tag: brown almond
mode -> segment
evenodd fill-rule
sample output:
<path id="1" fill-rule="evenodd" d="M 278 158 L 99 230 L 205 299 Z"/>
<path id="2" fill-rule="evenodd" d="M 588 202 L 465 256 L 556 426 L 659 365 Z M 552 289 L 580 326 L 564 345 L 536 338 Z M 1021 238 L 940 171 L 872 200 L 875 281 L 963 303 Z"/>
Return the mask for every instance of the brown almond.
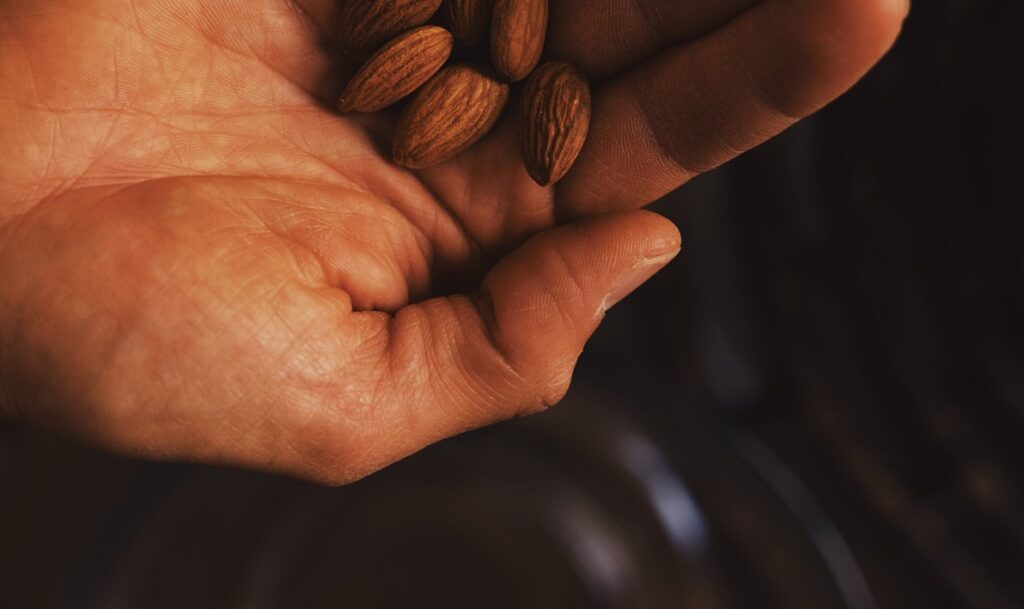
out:
<path id="1" fill-rule="evenodd" d="M 411 169 L 421 169 L 447 161 L 469 148 L 484 136 L 493 127 L 508 100 L 509 86 L 503 83 L 487 68 L 477 66 L 455 65 L 443 69 L 419 91 L 402 114 L 396 127 L 393 145 L 393 157 L 396 163 Z"/>
<path id="2" fill-rule="evenodd" d="M 589 85 L 585 77 L 567 62 L 555 61 L 543 64 L 535 71 L 527 82 L 524 90 L 520 118 L 520 138 L 525 165 L 530 176 L 541 186 L 547 186 L 561 180 L 571 168 L 579 154 L 588 135 L 591 115 L 591 95 Z"/>
<path id="3" fill-rule="evenodd" d="M 339 100 L 338 107 L 341 112 L 374 112 L 384 109 L 411 94 L 431 78 L 450 57 L 454 42 L 451 34 L 443 28 L 435 26 L 423 26 L 406 32 L 386 45 L 370 58 L 347 85 Z"/>
<path id="4" fill-rule="evenodd" d="M 445 0 L 445 12 L 453 34 L 460 43 L 467 46 L 476 46 L 482 39 L 490 22 L 493 0 Z"/>
<path id="5" fill-rule="evenodd" d="M 509 82 L 517 82 L 530 74 L 539 62 L 545 42 L 548 23 L 548 0 L 495 0 L 492 17 L 491 44 L 492 61 L 498 73 Z"/>
<path id="6" fill-rule="evenodd" d="M 443 0 L 343 0 L 339 16 L 338 36 L 342 45 L 351 50 L 365 50 L 378 47 L 396 35 L 406 30 L 426 23 L 437 11 Z"/>

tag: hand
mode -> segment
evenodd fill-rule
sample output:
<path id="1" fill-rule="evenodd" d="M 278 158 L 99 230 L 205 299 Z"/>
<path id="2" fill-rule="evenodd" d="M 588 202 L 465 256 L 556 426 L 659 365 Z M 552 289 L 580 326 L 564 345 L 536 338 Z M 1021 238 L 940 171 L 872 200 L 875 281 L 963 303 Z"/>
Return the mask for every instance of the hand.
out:
<path id="1" fill-rule="evenodd" d="M 637 209 L 694 177 L 772 136 L 850 87 L 893 43 L 907 9 L 905 0 L 558 0 L 553 3 L 548 54 L 573 61 L 595 78 L 594 123 L 590 140 L 573 172 L 555 190 L 536 187 L 523 170 L 510 124 L 501 126 L 475 149 L 442 166 L 412 174 L 393 165 L 379 152 L 390 118 L 342 118 L 330 109 L 352 61 L 331 50 L 334 0 L 8 0 L 0 6 L 0 335 L 0 409 L 116 450 L 149 457 L 230 463 L 334 482 L 353 480 L 451 434 L 554 404 L 567 388 L 575 360 L 607 308 L 667 263 L 679 249 L 678 233 L 665 219 Z M 440 279 L 472 283 L 472 294 L 436 297 Z M 558 227 L 561 219 L 597 218 Z"/>

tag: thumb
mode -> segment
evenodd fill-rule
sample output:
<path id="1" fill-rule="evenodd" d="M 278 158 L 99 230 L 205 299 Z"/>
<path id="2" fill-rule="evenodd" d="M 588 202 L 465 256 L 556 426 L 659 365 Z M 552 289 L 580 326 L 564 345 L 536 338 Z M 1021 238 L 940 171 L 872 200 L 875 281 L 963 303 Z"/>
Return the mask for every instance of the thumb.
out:
<path id="1" fill-rule="evenodd" d="M 440 298 L 404 308 L 393 319 L 370 313 L 363 318 L 365 336 L 387 336 L 375 357 L 379 361 L 372 423 L 363 418 L 346 432 L 343 463 L 328 464 L 331 471 L 312 474 L 338 483 L 356 478 L 448 436 L 510 417 L 537 412 L 557 402 L 566 393 L 579 354 L 607 310 L 675 258 L 681 245 L 677 229 L 667 220 L 651 212 L 637 211 L 558 228 L 540 234 L 511 254 L 488 274 L 478 295 Z"/>
<path id="2" fill-rule="evenodd" d="M 641 212 L 609 217 L 555 230 L 529 242 L 486 277 L 477 304 L 490 337 L 489 345 L 522 382 L 516 387 L 521 392 L 495 396 L 495 410 L 500 412 L 502 404 L 520 403 L 510 414 L 540 410 L 559 401 L 567 390 L 576 361 L 607 310 L 634 291 L 676 257 L 680 249 L 679 232 L 671 222 L 651 212 Z"/>

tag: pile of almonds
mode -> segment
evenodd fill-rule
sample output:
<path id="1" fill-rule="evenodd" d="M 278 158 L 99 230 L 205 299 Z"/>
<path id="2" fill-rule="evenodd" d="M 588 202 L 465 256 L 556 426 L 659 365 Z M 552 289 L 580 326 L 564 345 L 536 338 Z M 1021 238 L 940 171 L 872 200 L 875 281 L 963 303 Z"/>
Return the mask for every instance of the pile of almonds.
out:
<path id="1" fill-rule="evenodd" d="M 340 11 L 339 39 L 355 53 L 372 53 L 343 91 L 337 106 L 343 113 L 370 113 L 380 111 L 412 95 L 397 123 L 392 148 L 394 162 L 411 169 L 421 169 L 442 163 L 470 148 L 492 129 L 508 103 L 511 85 L 524 80 L 519 126 L 522 154 L 529 175 L 543 187 L 561 180 L 574 164 L 589 131 L 591 104 L 589 84 L 579 71 L 566 62 L 554 61 L 538 66 L 547 36 L 548 0 L 443 0 L 444 26 L 429 25 L 441 9 L 442 0 L 347 0 Z M 452 56 L 482 54 L 490 61 L 468 62 L 454 60 Z M 479 49 L 489 37 L 489 49 Z"/>

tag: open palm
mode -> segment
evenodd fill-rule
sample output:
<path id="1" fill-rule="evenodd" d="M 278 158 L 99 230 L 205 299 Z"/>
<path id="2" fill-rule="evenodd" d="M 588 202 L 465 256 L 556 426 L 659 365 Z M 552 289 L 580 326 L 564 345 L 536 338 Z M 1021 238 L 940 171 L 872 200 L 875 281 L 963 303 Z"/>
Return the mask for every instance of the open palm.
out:
<path id="1" fill-rule="evenodd" d="M 553 2 L 547 55 L 573 61 L 595 80 L 594 122 L 590 139 L 573 172 L 554 189 L 535 186 L 522 167 L 514 131 L 506 121 L 474 149 L 445 165 L 414 173 L 394 166 L 383 152 L 392 120 L 389 116 L 344 118 L 330 108 L 355 60 L 335 50 L 332 24 L 336 0 L 0 0 L 0 229 L 0 409 L 115 449 L 152 457 L 226 462 L 337 482 L 355 479 L 445 436 L 552 404 L 565 392 L 576 359 L 606 309 L 668 262 L 680 248 L 675 228 L 656 215 L 633 210 L 773 135 L 836 97 L 860 77 L 893 42 L 907 8 L 905 0 L 560 0 Z M 438 297 L 450 285 L 468 285 L 470 294 Z"/>

